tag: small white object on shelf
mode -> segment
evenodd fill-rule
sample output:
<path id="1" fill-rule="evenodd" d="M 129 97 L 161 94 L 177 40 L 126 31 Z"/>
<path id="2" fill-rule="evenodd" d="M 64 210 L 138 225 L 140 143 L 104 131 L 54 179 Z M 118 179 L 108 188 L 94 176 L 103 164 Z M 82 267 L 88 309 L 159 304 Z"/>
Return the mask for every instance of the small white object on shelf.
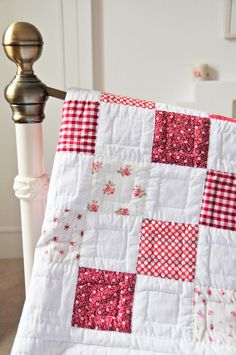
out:
<path id="1" fill-rule="evenodd" d="M 195 64 L 197 65 L 193 65 L 192 73 L 194 80 L 201 81 L 208 80 L 209 78 L 209 71 L 208 64 Z"/>

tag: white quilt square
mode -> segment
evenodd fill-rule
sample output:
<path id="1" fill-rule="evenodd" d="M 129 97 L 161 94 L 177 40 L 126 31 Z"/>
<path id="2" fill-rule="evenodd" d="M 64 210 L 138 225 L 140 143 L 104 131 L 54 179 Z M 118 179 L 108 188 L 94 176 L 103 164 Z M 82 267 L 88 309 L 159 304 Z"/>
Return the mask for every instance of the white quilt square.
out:
<path id="1" fill-rule="evenodd" d="M 173 281 L 137 275 L 133 311 L 132 331 L 141 335 L 156 336 L 162 336 L 176 338 L 180 337 L 181 335 L 186 339 L 191 339 L 192 333 L 192 310 L 193 284 L 189 283 L 185 283 L 178 281 Z"/>
<path id="2" fill-rule="evenodd" d="M 229 172 L 230 173 L 234 173 L 236 170 L 236 157 L 232 148 L 235 144 L 236 138 L 236 125 L 235 123 L 222 120 L 212 119 L 211 121 L 210 136 L 210 140 L 208 158 L 208 163 L 207 167 L 210 169 Z"/>
<path id="3" fill-rule="evenodd" d="M 100 102 L 100 110 L 98 130 L 95 150 L 96 154 L 103 154 L 112 158 L 124 160 L 150 162 L 151 160 L 151 156 L 153 137 L 155 114 L 155 110 L 146 108 L 125 105 L 121 105 L 113 103 L 108 103 Z"/>
<path id="4" fill-rule="evenodd" d="M 189 183 L 185 181 L 174 179 L 168 178 L 170 179 L 161 180 L 160 192 L 159 201 L 159 205 L 163 207 L 172 207 L 173 209 L 173 205 L 176 208 L 185 209 L 186 204 L 188 196 L 189 188 Z M 175 192 L 178 191 L 178 194 Z M 180 197 L 180 193 L 181 191 L 181 195 Z"/>
<path id="5" fill-rule="evenodd" d="M 148 300 L 147 317 L 150 321 L 157 322 L 161 324 L 176 324 L 178 316 L 179 308 L 179 299 L 178 295 L 174 294 L 156 291 L 152 291 L 148 292 Z"/>
<path id="6" fill-rule="evenodd" d="M 150 173 L 148 183 L 147 185 L 144 215 L 150 219 L 182 223 L 187 223 L 198 224 L 205 178 L 206 173 L 205 169 L 187 167 L 162 164 L 154 164 L 156 163 L 150 165 Z"/>
<path id="7" fill-rule="evenodd" d="M 93 156 L 87 154 L 72 152 L 56 152 L 53 171 L 50 180 L 50 184 L 47 199 L 47 208 L 54 209 L 56 205 L 58 209 L 66 207 L 77 209 L 86 209 L 86 204 L 90 197 L 91 185 L 91 169 L 93 160 Z"/>
<path id="8" fill-rule="evenodd" d="M 86 218 L 86 222 L 81 250 L 80 266 L 112 271 L 136 273 L 137 256 L 139 240 L 139 232 L 142 220 L 141 217 L 127 216 L 122 216 L 111 214 L 95 214 L 91 212 L 88 212 Z"/>
<path id="9" fill-rule="evenodd" d="M 236 231 L 225 230 L 199 225 L 199 232 L 198 247 L 196 269 L 196 279 L 198 284 L 216 288 L 231 289 L 235 289 L 236 279 Z"/>

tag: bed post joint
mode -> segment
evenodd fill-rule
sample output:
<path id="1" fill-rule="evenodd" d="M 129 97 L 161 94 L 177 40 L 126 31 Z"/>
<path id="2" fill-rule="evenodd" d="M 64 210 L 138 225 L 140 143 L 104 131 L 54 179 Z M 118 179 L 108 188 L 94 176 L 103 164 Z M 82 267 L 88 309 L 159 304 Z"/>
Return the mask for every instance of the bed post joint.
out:
<path id="1" fill-rule="evenodd" d="M 16 63 L 17 67 L 17 71 L 15 76 L 5 90 L 5 97 L 12 109 L 12 118 L 15 123 L 37 123 L 42 122 L 45 116 L 44 111 L 45 104 L 48 98 L 47 86 L 41 82 L 34 73 L 33 68 L 33 64 L 41 56 L 43 45 L 43 40 L 41 35 L 37 28 L 31 24 L 24 22 L 17 22 L 10 25 L 6 30 L 3 36 L 3 45 L 5 53 L 10 60 Z"/>

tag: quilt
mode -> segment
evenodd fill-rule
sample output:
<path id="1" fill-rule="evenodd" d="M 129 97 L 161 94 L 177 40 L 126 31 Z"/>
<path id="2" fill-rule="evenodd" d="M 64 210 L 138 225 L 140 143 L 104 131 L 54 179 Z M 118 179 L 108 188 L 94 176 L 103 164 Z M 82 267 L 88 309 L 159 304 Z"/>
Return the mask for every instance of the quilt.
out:
<path id="1" fill-rule="evenodd" d="M 95 91 L 73 89 L 68 90 L 64 104 L 58 144 L 50 184 L 44 221 L 36 249 L 32 279 L 11 355 L 120 355 L 152 355 L 156 354 L 183 355 L 231 355 L 236 354 L 236 121 L 233 119 L 151 101 L 141 100 Z"/>

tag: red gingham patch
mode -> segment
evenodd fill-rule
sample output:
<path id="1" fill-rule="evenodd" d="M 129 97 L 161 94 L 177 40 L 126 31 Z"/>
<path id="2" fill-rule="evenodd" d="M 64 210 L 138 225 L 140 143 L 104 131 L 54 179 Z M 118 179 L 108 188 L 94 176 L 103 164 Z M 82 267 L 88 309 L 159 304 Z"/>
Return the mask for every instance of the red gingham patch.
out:
<path id="1" fill-rule="evenodd" d="M 131 333 L 132 306 L 133 307 L 134 290 L 136 279 L 136 274 L 117 272 L 80 267 L 79 272 L 73 311 L 72 326 L 84 328 Z"/>
<path id="2" fill-rule="evenodd" d="M 113 103 L 126 105 L 139 107 L 143 108 L 154 109 L 155 107 L 155 103 L 151 101 L 136 99 L 131 98 L 123 96 L 114 95 L 107 93 L 102 93 L 101 96 L 101 102 Z"/>
<path id="3" fill-rule="evenodd" d="M 153 145 L 152 152 L 152 162 L 171 164 L 201 168 L 207 168 L 207 163 L 209 140 L 210 119 L 205 117 L 204 118 L 180 113 L 161 111 L 156 110 L 156 114 Z"/>
<path id="4" fill-rule="evenodd" d="M 210 170 L 207 173 L 202 205 L 200 217 L 200 224 L 212 227 L 236 231 L 236 175 L 223 172 Z"/>
<path id="5" fill-rule="evenodd" d="M 91 101 L 87 101 L 69 100 L 64 102 L 61 126 L 57 151 L 71 151 L 95 154 L 95 146 L 97 126 L 99 111 L 99 102 Z"/>
<path id="6" fill-rule="evenodd" d="M 144 219 L 142 225 L 139 250 L 137 268 L 138 275 L 139 274 L 158 277 L 193 282 L 195 275 L 196 251 L 198 235 L 198 225 L 185 224 Z"/>

